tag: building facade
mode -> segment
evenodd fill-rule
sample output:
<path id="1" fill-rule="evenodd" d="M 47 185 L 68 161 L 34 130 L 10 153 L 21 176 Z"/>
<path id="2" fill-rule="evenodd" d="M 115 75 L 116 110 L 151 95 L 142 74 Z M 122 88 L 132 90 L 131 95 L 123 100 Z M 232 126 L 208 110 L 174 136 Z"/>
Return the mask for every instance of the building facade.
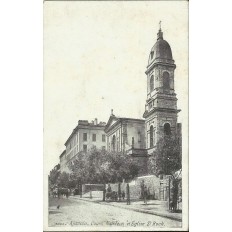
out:
<path id="1" fill-rule="evenodd" d="M 64 150 L 59 157 L 60 161 L 60 171 L 62 172 L 66 171 L 66 167 L 67 169 L 66 164 L 67 163 L 66 156 L 66 150 Z"/>
<path id="2" fill-rule="evenodd" d="M 110 151 L 124 152 L 127 151 L 132 148 L 145 149 L 145 120 L 141 119 L 118 117 L 115 116 L 112 111 L 111 115 L 105 127 L 105 131 L 107 138 L 107 150 Z"/>
<path id="3" fill-rule="evenodd" d="M 88 120 L 79 120 L 77 126 L 73 131 L 65 143 L 66 148 L 65 150 L 60 156 L 61 172 L 65 171 L 66 172 L 70 172 L 69 167 L 69 163 L 73 161 L 78 153 L 82 151 L 86 152 L 93 148 L 102 149 L 106 149 L 106 135 L 104 131 L 104 129 L 106 124 L 107 123 L 103 122 L 98 123 L 97 119 L 95 117 L 95 120 L 91 122 L 88 122 Z"/>

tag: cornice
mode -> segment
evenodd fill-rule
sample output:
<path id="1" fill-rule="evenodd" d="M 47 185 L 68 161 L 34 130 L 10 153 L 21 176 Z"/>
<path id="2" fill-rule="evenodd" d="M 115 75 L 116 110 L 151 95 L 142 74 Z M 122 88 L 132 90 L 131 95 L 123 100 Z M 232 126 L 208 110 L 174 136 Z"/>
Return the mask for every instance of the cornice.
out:
<path id="1" fill-rule="evenodd" d="M 154 61 L 149 65 L 147 66 L 147 70 L 145 72 L 146 76 L 151 70 L 152 69 L 156 66 L 160 65 L 164 66 L 173 67 L 175 70 L 176 66 L 174 63 L 174 60 L 172 65 L 172 63 L 167 63 L 159 61 Z"/>
<path id="2" fill-rule="evenodd" d="M 174 113 L 178 113 L 182 110 L 177 109 L 163 108 L 158 107 L 154 107 L 151 111 L 147 112 L 149 111 L 145 111 L 143 115 L 144 119 L 145 118 L 149 117 L 152 113 L 157 112 L 165 112 Z"/>

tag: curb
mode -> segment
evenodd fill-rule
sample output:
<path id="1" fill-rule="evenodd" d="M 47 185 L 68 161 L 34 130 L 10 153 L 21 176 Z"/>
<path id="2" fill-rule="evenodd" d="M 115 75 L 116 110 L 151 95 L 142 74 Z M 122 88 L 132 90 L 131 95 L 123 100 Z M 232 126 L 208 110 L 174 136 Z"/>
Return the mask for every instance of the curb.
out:
<path id="1" fill-rule="evenodd" d="M 130 210 L 137 212 L 150 214 L 163 217 L 166 218 L 174 220 L 181 222 L 182 222 L 182 219 L 180 218 L 175 217 L 174 215 L 170 215 L 163 213 L 157 212 L 153 212 L 149 210 L 140 209 L 136 208 L 129 208 L 119 205 L 114 205 L 104 202 L 100 201 L 98 202 L 94 201 L 90 201 L 82 198 L 72 198 L 74 199 L 81 200 L 87 202 L 93 202 L 91 203 L 106 205 L 120 208 Z"/>

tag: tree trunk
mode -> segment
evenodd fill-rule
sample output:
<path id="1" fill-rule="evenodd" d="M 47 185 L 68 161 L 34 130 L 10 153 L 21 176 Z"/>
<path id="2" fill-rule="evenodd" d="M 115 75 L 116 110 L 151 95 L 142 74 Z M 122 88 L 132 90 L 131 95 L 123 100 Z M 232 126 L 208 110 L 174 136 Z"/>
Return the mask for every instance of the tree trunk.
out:
<path id="1" fill-rule="evenodd" d="M 103 201 L 105 201 L 106 189 L 106 184 L 104 184 L 103 195 Z"/>
<path id="2" fill-rule="evenodd" d="M 119 181 L 118 186 L 118 196 L 120 202 L 121 200 L 121 183 Z"/>
<path id="3" fill-rule="evenodd" d="M 80 198 L 82 198 L 82 183 L 80 183 L 79 187 L 80 185 Z"/>

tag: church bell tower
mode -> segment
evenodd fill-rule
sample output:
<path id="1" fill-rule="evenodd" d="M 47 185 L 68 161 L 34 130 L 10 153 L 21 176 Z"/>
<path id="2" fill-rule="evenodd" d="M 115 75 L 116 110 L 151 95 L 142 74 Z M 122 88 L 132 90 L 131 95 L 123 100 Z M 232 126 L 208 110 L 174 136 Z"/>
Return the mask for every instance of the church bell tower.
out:
<path id="1" fill-rule="evenodd" d="M 157 34 L 157 40 L 155 44 L 152 48 L 149 55 L 148 65 L 146 70 L 147 80 L 147 98 L 145 106 L 145 111 L 143 115 L 145 119 L 146 137 L 146 146 L 148 154 L 152 153 L 155 148 L 157 141 L 162 137 L 166 135 L 176 136 L 179 132 L 181 128 L 181 124 L 177 123 L 177 115 L 180 110 L 177 109 L 177 100 L 174 85 L 174 73 L 176 66 L 174 61 L 172 55 L 171 47 L 167 41 L 163 39 L 163 33 L 160 26 L 159 30 Z"/>

